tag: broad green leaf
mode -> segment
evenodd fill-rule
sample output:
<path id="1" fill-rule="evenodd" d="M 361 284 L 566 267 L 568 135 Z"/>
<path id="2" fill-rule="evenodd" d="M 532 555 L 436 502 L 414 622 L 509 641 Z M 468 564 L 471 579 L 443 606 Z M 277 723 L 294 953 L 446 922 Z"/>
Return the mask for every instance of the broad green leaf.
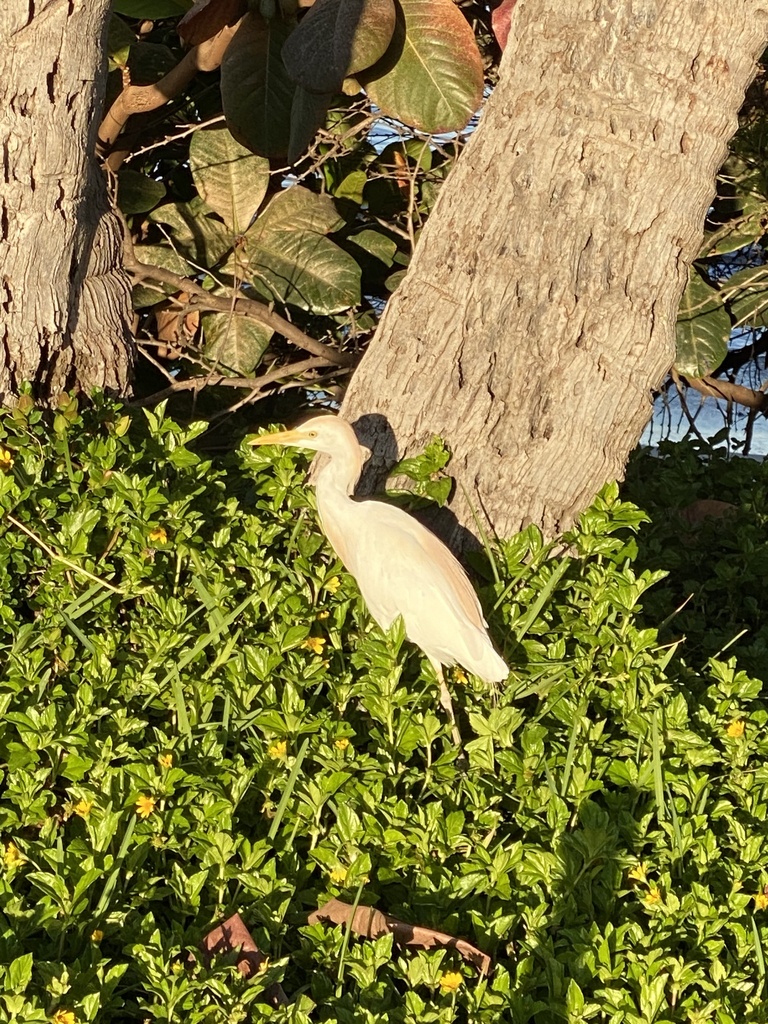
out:
<path id="1" fill-rule="evenodd" d="M 146 212 L 152 209 L 164 198 L 166 191 L 165 186 L 160 182 L 130 168 L 122 168 L 118 175 L 118 204 L 122 212 L 127 215 Z"/>
<path id="2" fill-rule="evenodd" d="M 272 330 L 246 317 L 225 313 L 211 313 L 203 316 L 202 320 L 205 342 L 205 351 L 208 357 L 216 361 L 219 369 L 228 369 L 243 375 L 251 374 L 258 365 L 266 349 L 273 334 Z"/>
<path id="3" fill-rule="evenodd" d="M 372 66 L 385 54 L 395 30 L 396 13 L 394 0 L 315 0 L 297 27 L 288 38 L 282 50 L 283 61 L 292 79 L 308 90 L 320 93 L 334 93 L 341 89 L 345 78 Z"/>
<path id="4" fill-rule="evenodd" d="M 148 19 L 153 20 L 170 17 L 174 17 L 185 14 L 192 4 L 192 0 L 114 0 L 113 11 L 118 14 L 135 19 Z"/>
<path id="5" fill-rule="evenodd" d="M 365 170 L 356 170 L 347 175 L 334 190 L 334 194 L 337 199 L 346 199 L 360 205 L 363 200 L 363 190 L 367 181 L 367 176 Z"/>
<path id="6" fill-rule="evenodd" d="M 757 266 L 748 268 L 734 275 L 723 285 L 722 292 L 725 302 L 733 320 L 733 327 L 768 327 L 768 266 Z"/>
<path id="7" fill-rule="evenodd" d="M 184 257 L 188 258 L 192 262 L 207 268 L 213 267 L 232 246 L 234 241 L 232 232 L 213 215 L 213 211 L 200 199 L 194 199 L 187 203 L 167 204 L 152 211 L 149 216 L 151 220 L 165 225 L 170 229 L 174 243 Z"/>
<path id="8" fill-rule="evenodd" d="M 158 266 L 171 271 L 181 276 L 187 276 L 193 270 L 179 254 L 168 245 L 147 245 L 134 247 L 135 258 L 142 263 Z M 135 286 L 133 290 L 133 306 L 137 309 L 154 305 L 167 295 L 173 293 L 175 289 L 167 285 L 142 283 Z"/>
<path id="9" fill-rule="evenodd" d="M 274 197 L 253 226 L 253 229 L 262 228 L 273 230 L 285 230 L 308 231 L 324 234 L 340 229 L 345 223 L 329 196 L 319 195 L 301 186 L 294 186 L 279 193 Z"/>
<path id="10" fill-rule="evenodd" d="M 265 210 L 251 227 L 225 269 L 252 282 L 255 289 L 267 299 L 277 299 L 320 314 L 338 312 L 356 304 L 360 298 L 360 268 L 356 261 L 332 241 L 324 237 L 326 233 L 338 229 L 343 223 L 330 197 L 317 195 L 300 186 L 293 186 L 274 197 Z"/>
<path id="11" fill-rule="evenodd" d="M 313 93 L 298 85 L 295 90 L 291 107 L 290 121 L 289 142 L 287 157 L 289 163 L 294 163 L 306 150 L 320 127 L 324 124 L 332 95 L 327 93 Z"/>
<path id="12" fill-rule="evenodd" d="M 395 34 L 387 52 L 379 63 L 359 75 L 371 99 L 384 113 L 422 130 L 434 133 L 461 130 L 480 106 L 484 82 L 482 62 L 471 27 L 452 0 L 400 0 Z"/>
<path id="13" fill-rule="evenodd" d="M 194 182 L 200 196 L 211 209 L 218 213 L 234 234 L 240 234 L 246 230 L 266 193 L 269 182 L 269 162 L 262 157 L 256 156 L 235 140 L 227 127 L 206 129 L 194 133 L 190 146 L 190 165 Z"/>
<path id="14" fill-rule="evenodd" d="M 136 43 L 136 35 L 124 21 L 118 16 L 113 14 L 110 19 L 108 32 L 107 49 L 110 70 L 126 67 L 131 47 Z"/>
<path id="15" fill-rule="evenodd" d="M 223 107 L 229 129 L 235 138 L 254 153 L 266 157 L 284 157 L 289 150 L 291 110 L 296 85 L 286 71 L 281 56 L 281 49 L 294 23 L 276 18 L 267 21 L 255 12 L 250 12 L 243 20 L 228 47 L 221 66 L 221 90 Z"/>
<path id="16" fill-rule="evenodd" d="M 387 266 L 391 266 L 397 249 L 397 242 L 384 232 L 373 229 L 365 228 L 348 236 L 348 241 L 358 246 Z"/>
<path id="17" fill-rule="evenodd" d="M 739 214 L 727 223 L 706 235 L 702 251 L 702 256 L 709 256 L 726 254 L 752 244 L 764 234 L 768 225 L 768 200 L 759 195 L 748 193 L 740 197 Z"/>
<path id="18" fill-rule="evenodd" d="M 14 959 L 8 967 L 7 979 L 5 983 L 9 991 L 15 994 L 19 994 L 24 993 L 31 979 L 33 963 L 33 953 L 28 953 Z"/>
<path id="19" fill-rule="evenodd" d="M 680 305 L 676 327 L 676 352 L 675 367 L 684 376 L 700 378 L 717 368 L 725 357 L 732 324 L 723 303 L 723 296 L 694 269 L 690 274 L 689 282 Z"/>

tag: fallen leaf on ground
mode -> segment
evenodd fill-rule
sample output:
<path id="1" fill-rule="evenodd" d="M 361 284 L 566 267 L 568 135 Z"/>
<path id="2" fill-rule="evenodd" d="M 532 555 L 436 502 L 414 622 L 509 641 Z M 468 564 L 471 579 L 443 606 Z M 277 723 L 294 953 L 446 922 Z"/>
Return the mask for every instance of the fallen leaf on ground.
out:
<path id="1" fill-rule="evenodd" d="M 719 518 L 737 511 L 737 506 L 731 503 L 716 499 L 698 499 L 680 510 L 680 515 L 692 526 L 696 526 L 708 518 Z"/>
<path id="2" fill-rule="evenodd" d="M 257 973 L 267 961 L 267 957 L 259 950 L 239 914 L 236 913 L 206 935 L 200 944 L 201 950 L 209 956 L 226 954 L 234 951 L 238 952 L 236 963 L 237 968 L 244 977 L 248 978 Z M 281 985 L 276 983 L 265 990 L 265 997 L 274 1006 L 287 1004 L 288 1000 Z"/>
<path id="3" fill-rule="evenodd" d="M 334 898 L 309 915 L 308 924 L 321 922 L 346 926 L 351 918 L 351 931 L 366 938 L 375 939 L 390 932 L 400 945 L 428 949 L 439 947 L 455 949 L 483 975 L 488 975 L 491 965 L 490 957 L 466 941 L 424 926 L 403 922 L 372 907 L 364 905 L 353 906 Z"/>

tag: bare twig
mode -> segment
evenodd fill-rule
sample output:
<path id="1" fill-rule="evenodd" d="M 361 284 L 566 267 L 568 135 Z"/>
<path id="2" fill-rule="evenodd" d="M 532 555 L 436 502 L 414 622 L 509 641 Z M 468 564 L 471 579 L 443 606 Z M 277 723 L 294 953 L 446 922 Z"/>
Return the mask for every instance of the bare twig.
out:
<path id="1" fill-rule="evenodd" d="M 124 591 L 105 580 L 91 573 L 75 562 L 58 553 L 43 541 L 40 537 L 10 514 L 6 514 L 5 519 L 27 536 L 47 554 L 50 558 L 63 564 L 77 573 L 115 593 L 123 595 Z"/>
<path id="2" fill-rule="evenodd" d="M 227 377 L 213 374 L 175 381 L 168 387 L 145 398 L 129 403 L 133 406 L 138 407 L 153 405 L 175 394 L 190 391 L 196 393 L 210 386 L 217 386 L 250 390 L 257 393 L 265 390 L 273 384 L 285 378 L 327 366 L 328 361 L 320 356 L 292 364 L 287 364 L 256 377 Z"/>
<path id="3" fill-rule="evenodd" d="M 127 162 L 146 153 L 175 142 L 199 131 L 212 126 L 225 123 L 225 118 L 223 113 L 203 122 L 187 125 L 174 134 L 167 134 L 165 137 L 131 152 L 125 161 Z"/>
<path id="4" fill-rule="evenodd" d="M 324 359 L 326 364 L 349 366 L 355 362 L 355 358 L 309 336 L 264 303 L 236 294 L 231 297 L 213 295 L 192 279 L 181 276 L 164 268 L 139 262 L 126 255 L 125 268 L 135 280 L 149 279 L 171 286 L 175 289 L 195 297 L 195 303 L 189 302 L 190 308 L 204 309 L 243 315 L 256 320 L 280 334 L 299 348 Z"/>

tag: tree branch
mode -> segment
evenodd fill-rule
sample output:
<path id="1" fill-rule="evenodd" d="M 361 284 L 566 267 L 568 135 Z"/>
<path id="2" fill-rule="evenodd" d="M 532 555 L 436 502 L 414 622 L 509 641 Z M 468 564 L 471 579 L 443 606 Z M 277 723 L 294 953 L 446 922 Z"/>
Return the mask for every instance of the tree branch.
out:
<path id="1" fill-rule="evenodd" d="M 722 399 L 739 404 L 751 409 L 768 414 L 768 394 L 726 381 L 707 376 L 699 379 L 683 377 L 684 382 L 704 396 Z"/>
<path id="2" fill-rule="evenodd" d="M 339 366 L 353 366 L 355 358 L 311 337 L 265 304 L 240 294 L 229 297 L 213 295 L 192 279 L 184 277 L 164 268 L 142 263 L 126 254 L 125 269 L 136 280 L 152 280 L 169 285 L 178 291 L 185 292 L 197 300 L 189 307 L 243 315 L 256 320 L 280 334 L 299 348 L 324 359 L 326 363 Z"/>
<path id="3" fill-rule="evenodd" d="M 293 376 L 327 366 L 327 359 L 315 357 L 297 363 L 285 365 L 256 377 L 228 377 L 213 374 L 175 381 L 168 387 L 154 394 L 130 403 L 133 408 L 153 405 L 175 394 L 190 391 L 197 393 L 209 386 L 218 386 L 242 389 L 250 389 L 254 392 L 261 392 L 271 385 L 289 376 Z"/>
<path id="4" fill-rule="evenodd" d="M 149 85 L 129 85 L 123 89 L 108 111 L 99 129 L 98 137 L 100 150 L 107 152 L 111 149 L 131 115 L 150 112 L 163 106 L 172 99 L 180 95 L 199 71 L 211 71 L 219 67 L 231 39 L 239 25 L 239 21 L 233 25 L 227 26 L 211 38 L 189 50 L 178 64 L 157 82 Z M 107 157 L 106 164 L 114 173 L 128 154 L 122 150 Z"/>

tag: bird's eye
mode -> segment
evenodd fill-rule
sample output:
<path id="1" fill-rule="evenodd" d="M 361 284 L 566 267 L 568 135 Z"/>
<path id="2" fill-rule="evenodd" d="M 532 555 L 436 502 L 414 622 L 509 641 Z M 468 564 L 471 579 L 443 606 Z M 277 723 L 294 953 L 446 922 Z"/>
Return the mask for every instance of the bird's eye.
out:
<path id="1" fill-rule="evenodd" d="M 306 436 L 309 438 L 316 438 L 317 436 L 317 431 L 313 430 L 309 430 L 311 431 L 308 431 Z"/>

